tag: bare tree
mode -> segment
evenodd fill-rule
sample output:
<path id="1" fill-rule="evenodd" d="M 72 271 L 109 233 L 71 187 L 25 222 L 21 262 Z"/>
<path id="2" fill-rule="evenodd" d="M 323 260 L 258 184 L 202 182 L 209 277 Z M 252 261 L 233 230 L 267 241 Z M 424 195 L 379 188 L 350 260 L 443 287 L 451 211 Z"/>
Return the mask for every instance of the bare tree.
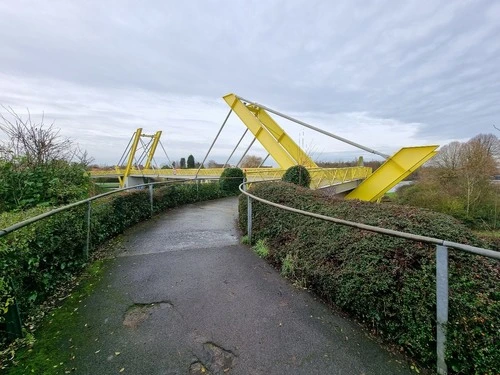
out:
<path id="1" fill-rule="evenodd" d="M 495 135 L 489 134 L 480 134 L 470 140 L 462 146 L 461 150 L 460 167 L 461 165 L 460 173 L 462 174 L 466 195 L 466 212 L 469 213 L 487 190 L 491 188 L 489 178 L 496 173 L 497 167 L 495 158 L 499 153 L 500 149 L 499 140 Z"/>
<path id="2" fill-rule="evenodd" d="M 77 163 L 87 168 L 88 167 L 93 163 L 95 159 L 88 154 L 87 150 L 83 150 L 78 146 L 77 146 L 74 153 L 74 157 L 70 160 L 75 160 L 76 158 Z"/>
<path id="3" fill-rule="evenodd" d="M 439 150 L 437 155 L 432 159 L 431 164 L 432 165 L 437 167 L 444 168 L 454 171 L 458 170 L 460 167 L 463 144 L 456 141 L 444 146 Z"/>
<path id="4" fill-rule="evenodd" d="M 222 168 L 223 166 L 223 164 L 220 164 L 218 163 L 214 160 L 209 160 L 208 163 L 208 168 Z"/>
<path id="5" fill-rule="evenodd" d="M 28 165 L 34 165 L 43 164 L 53 160 L 69 160 L 76 154 L 72 143 L 70 139 L 60 136 L 59 129 L 54 128 L 53 123 L 49 125 L 44 124 L 44 120 L 43 115 L 40 123 L 34 123 L 29 112 L 25 120 L 15 112 L 12 108 L 2 106 L 10 116 L 6 117 L 0 113 L 0 131 L 4 132 L 7 136 L 9 140 L 0 144 L 0 157 L 10 159 L 18 157 L 25 157 Z"/>
<path id="6" fill-rule="evenodd" d="M 263 160 L 262 158 L 254 155 L 246 155 L 243 159 L 241 163 L 241 168 L 254 168 L 259 167 Z"/>

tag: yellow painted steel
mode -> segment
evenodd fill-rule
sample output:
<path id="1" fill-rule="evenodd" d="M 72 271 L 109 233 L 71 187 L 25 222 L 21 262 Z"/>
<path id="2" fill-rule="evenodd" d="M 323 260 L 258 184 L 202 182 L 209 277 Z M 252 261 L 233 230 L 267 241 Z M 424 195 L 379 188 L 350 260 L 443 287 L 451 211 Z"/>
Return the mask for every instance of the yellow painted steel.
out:
<path id="1" fill-rule="evenodd" d="M 319 168 L 314 162 L 276 122 L 269 114 L 268 112 L 261 108 L 254 106 L 249 106 L 250 110 L 254 109 L 257 117 L 260 121 L 273 135 L 278 143 L 288 152 L 298 165 L 302 165 L 308 168 Z"/>
<path id="2" fill-rule="evenodd" d="M 242 102 L 233 94 L 229 94 L 223 97 L 223 98 L 232 109 L 267 151 L 279 165 L 283 169 L 287 169 L 292 166 L 297 165 L 297 163 L 293 158 L 275 138 L 268 128 L 263 125 L 259 119 L 248 109 L 246 105 Z"/>
<path id="3" fill-rule="evenodd" d="M 417 169 L 428 160 L 432 158 L 436 153 L 437 145 L 427 146 L 406 147 L 402 149 L 385 161 L 385 163 L 366 179 L 355 189 L 346 196 L 346 199 L 356 199 L 374 202 L 380 198 L 389 190 Z"/>
<path id="4" fill-rule="evenodd" d="M 140 139 L 142 132 L 142 128 L 138 128 L 134 134 L 132 145 L 130 150 L 129 155 L 128 161 L 124 172 L 122 176 L 119 176 L 120 187 L 124 187 L 125 182 L 126 178 L 130 175 L 130 171 L 132 170 L 134 159 Z"/>
<path id="5" fill-rule="evenodd" d="M 371 168 L 359 166 L 350 168 L 319 168 L 314 162 L 288 135 L 269 114 L 266 110 L 258 105 L 245 103 L 234 94 L 229 94 L 223 97 L 226 102 L 278 164 L 281 168 L 246 168 L 245 172 L 248 180 L 253 181 L 280 179 L 287 169 L 296 165 L 303 165 L 308 168 L 311 178 L 310 188 L 318 189 L 340 185 L 345 189 L 350 189 L 362 180 L 360 184 L 345 197 L 349 199 L 358 199 L 368 201 L 377 201 L 390 189 L 435 155 L 437 146 L 404 147 L 391 157 L 373 174 Z M 192 169 L 149 169 L 162 132 L 158 131 L 153 136 L 142 134 L 142 129 L 138 129 L 134 135 L 128 161 L 125 170 L 117 166 L 114 171 L 92 171 L 90 175 L 94 177 L 109 176 L 117 176 L 122 187 L 127 176 L 170 178 L 192 178 L 196 177 L 217 178 L 222 174 L 224 168 Z M 153 140 L 144 169 L 140 170 L 133 168 L 134 158 L 141 136 L 151 137 Z"/>
<path id="6" fill-rule="evenodd" d="M 356 180 L 363 180 L 372 174 L 372 168 L 368 167 L 359 167 L 337 168 L 316 168 L 308 169 L 311 177 L 311 181 L 310 188 L 313 189 L 328 187 Z"/>
<path id="7" fill-rule="evenodd" d="M 309 170 L 311 177 L 310 189 L 317 189 L 356 180 L 361 180 L 366 178 L 371 174 L 372 169 L 368 167 L 353 167 L 349 168 L 310 168 Z M 197 169 L 131 169 L 128 176 L 168 178 L 194 178 L 197 174 Z M 248 180 L 253 181 L 257 181 L 281 179 L 287 169 L 275 168 L 245 168 L 244 171 Z M 198 173 L 199 178 L 207 177 L 214 178 L 220 177 L 225 168 L 209 168 L 201 169 Z M 105 171 L 91 171 L 91 176 L 95 178 L 110 176 L 119 176 L 124 175 L 125 170 L 119 168 L 115 171 L 111 170 Z"/>
<path id="8" fill-rule="evenodd" d="M 149 169 L 151 166 L 151 162 L 152 160 L 157 147 L 162 133 L 162 131 L 158 131 L 152 136 L 153 140 L 148 153 L 148 157 L 145 164 L 145 169 Z"/>

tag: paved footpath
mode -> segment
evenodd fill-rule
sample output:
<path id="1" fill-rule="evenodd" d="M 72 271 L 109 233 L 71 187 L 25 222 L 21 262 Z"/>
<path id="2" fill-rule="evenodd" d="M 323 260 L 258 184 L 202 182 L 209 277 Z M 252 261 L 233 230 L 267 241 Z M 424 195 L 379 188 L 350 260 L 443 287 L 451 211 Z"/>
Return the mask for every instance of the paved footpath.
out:
<path id="1" fill-rule="evenodd" d="M 169 211 L 148 222 L 140 224 L 125 233 L 123 249 L 106 267 L 106 273 L 91 296 L 84 300 L 77 319 L 81 320 L 82 334 L 88 338 L 88 345 L 70 349 L 76 352 L 73 374 L 250 374 L 366 374 L 411 374 L 408 365 L 369 339 L 357 325 L 337 316 L 311 294 L 293 286 L 247 247 L 239 244 L 239 235 L 236 228 L 237 206 L 236 197 L 182 207 Z"/>

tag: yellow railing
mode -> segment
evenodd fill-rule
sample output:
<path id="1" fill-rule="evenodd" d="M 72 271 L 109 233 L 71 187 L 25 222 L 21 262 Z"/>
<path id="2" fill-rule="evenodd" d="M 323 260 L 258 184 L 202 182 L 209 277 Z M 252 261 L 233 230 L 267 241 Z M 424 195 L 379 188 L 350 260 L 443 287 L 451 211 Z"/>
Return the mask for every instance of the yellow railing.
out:
<path id="1" fill-rule="evenodd" d="M 349 168 L 312 168 L 308 169 L 311 176 L 311 188 L 316 189 L 356 180 L 365 179 L 372 173 L 372 169 L 368 167 L 351 167 Z M 200 177 L 219 177 L 225 168 L 208 168 L 199 170 L 195 169 L 145 169 L 141 170 L 133 169 L 129 172 L 131 176 L 159 177 L 175 177 L 179 178 L 184 177 L 193 177 L 197 175 Z M 286 170 L 279 168 L 243 168 L 248 181 L 257 181 L 281 179 Z M 118 170 L 100 171 L 91 171 L 92 177 L 118 176 L 123 174 L 125 169 L 116 169 Z"/>

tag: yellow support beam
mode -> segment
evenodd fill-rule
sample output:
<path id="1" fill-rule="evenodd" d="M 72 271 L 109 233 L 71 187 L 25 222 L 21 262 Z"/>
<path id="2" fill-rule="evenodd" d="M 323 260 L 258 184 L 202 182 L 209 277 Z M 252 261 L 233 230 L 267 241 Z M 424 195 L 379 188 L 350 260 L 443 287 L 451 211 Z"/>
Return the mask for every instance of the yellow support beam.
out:
<path id="1" fill-rule="evenodd" d="M 277 141 L 290 155 L 295 161 L 299 165 L 304 166 L 308 168 L 319 168 L 314 162 L 295 142 L 275 121 L 269 114 L 268 112 L 263 109 L 258 107 L 254 107 L 256 111 L 256 116 L 265 127 L 273 134 Z"/>
<path id="2" fill-rule="evenodd" d="M 162 133 L 162 131 L 158 131 L 152 136 L 153 140 L 151 146 L 149 150 L 148 157 L 146 163 L 144 167 L 145 169 L 149 169 L 151 165 L 151 162 L 152 160 L 157 147 Z"/>
<path id="3" fill-rule="evenodd" d="M 120 167 L 121 166 L 115 166 L 115 172 L 117 175 L 119 181 L 119 185 L 120 187 L 124 187 L 124 179 L 121 174 L 122 174 Z M 104 171 L 107 173 L 101 173 L 101 175 L 104 174 L 111 174 L 114 172 L 110 171 Z M 96 173 L 95 172 L 91 172 L 91 175 L 96 175 Z"/>
<path id="4" fill-rule="evenodd" d="M 266 126 L 264 126 L 261 122 L 247 107 L 244 103 L 233 94 L 229 94 L 223 97 L 226 102 L 238 116 L 259 141 L 262 145 L 273 158 L 283 169 L 287 169 L 292 166 L 297 165 L 297 163 L 293 158 L 276 139 Z"/>
<path id="5" fill-rule="evenodd" d="M 368 177 L 355 189 L 346 196 L 346 199 L 357 199 L 367 201 L 375 202 L 394 186 L 408 176 L 436 154 L 437 144 L 430 146 L 405 147 L 389 158 L 372 174 Z"/>
<path id="6" fill-rule="evenodd" d="M 120 187 L 123 187 L 125 183 L 126 177 L 128 177 L 133 166 L 134 159 L 135 155 L 142 133 L 142 128 L 138 128 L 134 134 L 134 136 L 131 148 L 129 153 L 129 157 L 128 160 L 124 174 L 120 180 Z"/>

